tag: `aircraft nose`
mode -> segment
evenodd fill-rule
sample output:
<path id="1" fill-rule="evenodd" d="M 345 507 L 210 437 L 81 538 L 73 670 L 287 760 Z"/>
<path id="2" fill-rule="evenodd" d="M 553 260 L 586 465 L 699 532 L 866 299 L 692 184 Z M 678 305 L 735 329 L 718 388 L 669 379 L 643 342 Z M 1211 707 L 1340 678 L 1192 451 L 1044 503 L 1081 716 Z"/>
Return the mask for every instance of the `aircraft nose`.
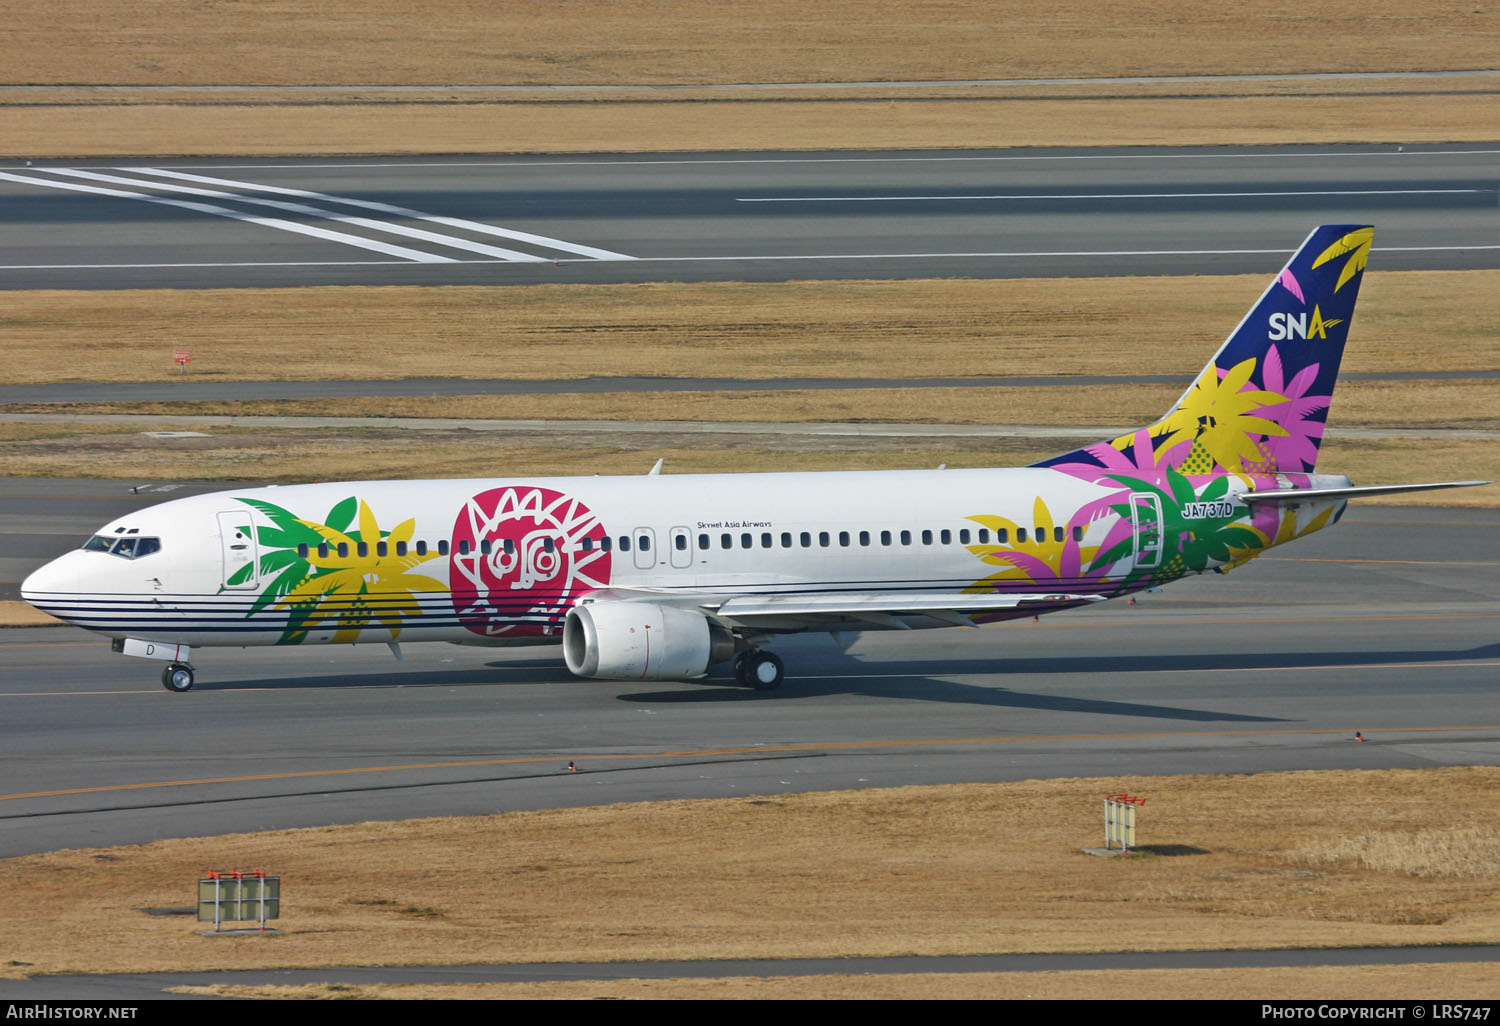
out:
<path id="1" fill-rule="evenodd" d="M 21 597 L 27 602 L 44 611 L 53 612 L 48 607 L 77 590 L 78 577 L 74 554 L 70 552 L 46 564 L 26 577 L 21 584 Z"/>

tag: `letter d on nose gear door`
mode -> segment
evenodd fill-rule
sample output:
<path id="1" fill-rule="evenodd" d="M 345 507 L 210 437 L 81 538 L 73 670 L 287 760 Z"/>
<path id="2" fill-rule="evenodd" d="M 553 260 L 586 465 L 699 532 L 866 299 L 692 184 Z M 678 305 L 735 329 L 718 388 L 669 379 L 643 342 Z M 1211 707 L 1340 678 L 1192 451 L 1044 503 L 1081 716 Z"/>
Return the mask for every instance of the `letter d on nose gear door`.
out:
<path id="1" fill-rule="evenodd" d="M 237 590 L 252 589 L 257 586 L 257 551 L 250 511 L 240 512 L 222 512 L 217 515 L 220 533 L 223 557 L 223 588 Z"/>

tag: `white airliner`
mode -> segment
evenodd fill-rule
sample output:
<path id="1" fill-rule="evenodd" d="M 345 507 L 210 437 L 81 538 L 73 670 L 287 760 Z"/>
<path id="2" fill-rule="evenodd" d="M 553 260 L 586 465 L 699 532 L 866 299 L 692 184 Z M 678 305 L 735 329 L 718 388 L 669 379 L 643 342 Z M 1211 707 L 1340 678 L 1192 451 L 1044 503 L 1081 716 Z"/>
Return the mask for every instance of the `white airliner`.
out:
<path id="1" fill-rule="evenodd" d="M 1227 572 L 1274 546 L 1336 523 L 1350 497 L 1485 483 L 1451 482 L 1355 488 L 1346 477 L 1312 473 L 1373 233 L 1369 226 L 1336 225 L 1315 229 L 1175 406 L 1151 426 L 1025 468 L 952 470 L 362 482 L 239 489 L 167 502 L 108 523 L 82 547 L 38 569 L 21 585 L 24 598 L 43 611 L 111 638 L 116 652 L 165 660 L 164 686 L 182 693 L 195 683 L 190 653 L 198 647 L 380 642 L 439 641 L 495 646 L 561 643 L 568 669 L 587 678 L 690 680 L 731 659 L 740 683 L 763 690 L 782 683 L 783 662 L 763 646 L 786 633 L 967 626 L 1083 606 L 1207 571 Z"/>

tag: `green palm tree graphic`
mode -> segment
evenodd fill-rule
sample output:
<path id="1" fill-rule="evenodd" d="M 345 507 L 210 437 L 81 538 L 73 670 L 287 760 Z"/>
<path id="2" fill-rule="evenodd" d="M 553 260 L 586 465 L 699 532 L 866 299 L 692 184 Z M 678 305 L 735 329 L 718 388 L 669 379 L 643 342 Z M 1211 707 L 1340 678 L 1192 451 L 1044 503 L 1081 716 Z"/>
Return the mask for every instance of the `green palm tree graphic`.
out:
<path id="1" fill-rule="evenodd" d="M 1249 514 L 1243 504 L 1219 502 L 1228 494 L 1230 478 L 1222 475 L 1209 482 L 1199 494 L 1187 477 L 1169 465 L 1161 482 L 1119 475 L 1106 475 L 1129 489 L 1121 495 L 1152 494 L 1160 499 L 1162 514 L 1162 531 L 1165 557 L 1160 567 L 1134 567 L 1123 580 L 1125 586 L 1144 580 L 1172 581 L 1190 572 L 1201 572 L 1213 564 L 1227 563 L 1268 546 L 1269 538 L 1241 519 Z M 1132 557 L 1136 543 L 1135 537 L 1127 537 L 1095 556 L 1093 568 Z M 1109 508 L 1125 519 L 1132 518 L 1133 504 L 1128 499 Z M 1195 515 L 1188 517 L 1188 506 L 1193 506 Z"/>

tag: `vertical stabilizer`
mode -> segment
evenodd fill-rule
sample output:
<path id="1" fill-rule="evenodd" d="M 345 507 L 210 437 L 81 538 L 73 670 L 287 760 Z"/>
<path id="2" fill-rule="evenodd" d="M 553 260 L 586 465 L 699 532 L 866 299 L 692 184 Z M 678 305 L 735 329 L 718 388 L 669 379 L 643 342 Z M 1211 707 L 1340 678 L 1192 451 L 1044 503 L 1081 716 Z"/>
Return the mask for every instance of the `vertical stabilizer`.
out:
<path id="1" fill-rule="evenodd" d="M 1106 469 L 1117 469 L 1125 452 L 1135 468 L 1174 469 L 1184 475 L 1270 475 L 1313 471 L 1373 234 L 1372 226 L 1324 225 L 1313 231 L 1178 402 L 1162 419 L 1144 429 L 1044 461 L 1036 466 L 1067 468 L 1075 474 L 1090 464 Z"/>

